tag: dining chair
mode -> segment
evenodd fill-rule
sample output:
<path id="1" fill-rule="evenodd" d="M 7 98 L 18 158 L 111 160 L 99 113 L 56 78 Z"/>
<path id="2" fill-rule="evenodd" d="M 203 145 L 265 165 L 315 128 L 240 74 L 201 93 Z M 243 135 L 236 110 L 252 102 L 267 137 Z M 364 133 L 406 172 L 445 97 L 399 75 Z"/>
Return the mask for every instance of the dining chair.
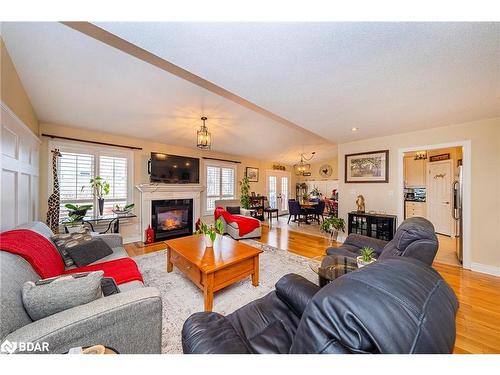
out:
<path id="1" fill-rule="evenodd" d="M 302 210 L 299 202 L 294 200 L 289 200 L 288 203 L 289 214 L 288 225 L 290 222 L 290 220 L 293 215 L 294 217 L 294 221 L 296 221 L 300 227 L 300 221 L 305 221 L 305 219 L 301 219 L 301 215 L 305 215 L 304 211 Z"/>

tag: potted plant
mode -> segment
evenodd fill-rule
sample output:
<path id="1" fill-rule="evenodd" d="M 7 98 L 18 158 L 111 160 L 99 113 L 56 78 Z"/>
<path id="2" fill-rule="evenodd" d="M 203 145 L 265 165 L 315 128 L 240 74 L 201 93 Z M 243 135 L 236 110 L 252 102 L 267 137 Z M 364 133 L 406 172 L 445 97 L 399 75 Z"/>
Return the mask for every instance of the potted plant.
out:
<path id="1" fill-rule="evenodd" d="M 240 185 L 240 189 L 241 194 L 240 195 L 240 199 L 241 207 L 246 210 L 250 209 L 250 199 L 249 190 L 250 188 L 249 181 L 248 177 L 245 177 L 241 180 Z"/>
<path id="2" fill-rule="evenodd" d="M 68 210 L 68 216 L 77 215 L 82 217 L 86 216 L 88 210 L 92 208 L 93 206 L 92 204 L 82 205 L 73 204 L 67 203 L 69 204 L 65 204 L 65 206 Z"/>
<path id="3" fill-rule="evenodd" d="M 104 197 L 109 194 L 110 184 L 99 176 L 97 176 L 90 180 L 90 187 L 95 198 L 97 198 L 99 207 L 99 215 L 103 216 L 104 204 Z M 83 189 L 86 187 L 82 187 L 82 191 Z"/>
<path id="4" fill-rule="evenodd" d="M 199 219 L 199 224 L 196 233 L 204 235 L 205 245 L 207 248 L 213 247 L 213 244 L 216 238 L 217 234 L 223 235 L 224 231 L 224 224 L 220 218 L 216 220 L 215 225 L 209 225 L 200 221 Z"/>
<path id="5" fill-rule="evenodd" d="M 357 259 L 357 263 L 359 268 L 363 267 L 376 261 L 375 254 L 375 252 L 373 248 L 366 246 L 359 251 L 361 255 L 356 258 Z"/>
<path id="6" fill-rule="evenodd" d="M 333 241 L 337 241 L 339 229 L 340 230 L 345 233 L 345 223 L 344 219 L 335 217 L 329 217 L 324 219 L 320 226 L 320 230 L 326 233 L 330 234 L 330 239 L 333 243 Z"/>
<path id="7" fill-rule="evenodd" d="M 322 194 L 319 190 L 318 187 L 315 187 L 311 190 L 310 195 L 313 197 L 321 198 Z"/>
<path id="8" fill-rule="evenodd" d="M 68 215 L 69 219 L 64 223 L 69 233 L 78 233 L 83 231 L 84 230 L 84 226 L 82 220 L 84 216 L 82 215 L 75 214 L 72 214 Z"/>

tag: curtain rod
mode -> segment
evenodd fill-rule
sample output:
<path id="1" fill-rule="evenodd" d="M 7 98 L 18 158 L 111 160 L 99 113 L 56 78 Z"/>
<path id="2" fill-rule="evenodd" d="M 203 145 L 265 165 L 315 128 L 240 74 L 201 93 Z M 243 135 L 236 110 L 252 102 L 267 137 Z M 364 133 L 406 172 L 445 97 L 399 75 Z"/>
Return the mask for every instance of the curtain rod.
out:
<path id="1" fill-rule="evenodd" d="M 142 148 L 138 147 L 124 145 L 114 144 L 102 142 L 85 140 L 81 139 L 60 136 L 42 133 L 41 135 L 47 137 L 60 139 L 88 143 L 100 145 L 110 146 L 117 147 L 126 148 L 136 150 L 142 150 Z"/>
<path id="2" fill-rule="evenodd" d="M 231 160 L 223 159 L 208 157 L 202 157 L 202 159 L 211 160 L 226 162 L 237 163 L 237 164 L 241 164 L 241 161 L 237 161 Z"/>

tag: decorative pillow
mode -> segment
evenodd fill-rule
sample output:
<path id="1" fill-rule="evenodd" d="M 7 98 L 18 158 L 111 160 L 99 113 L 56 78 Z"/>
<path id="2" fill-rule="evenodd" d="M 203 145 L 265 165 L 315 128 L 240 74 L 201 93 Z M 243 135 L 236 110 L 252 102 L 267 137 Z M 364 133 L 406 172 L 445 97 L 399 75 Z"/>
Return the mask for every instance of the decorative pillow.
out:
<path id="1" fill-rule="evenodd" d="M 40 280 L 37 284 L 29 281 L 23 285 L 22 296 L 24 306 L 31 319 L 35 321 L 64 310 L 88 303 L 102 297 L 101 282 L 104 272 L 102 271 L 96 271 L 97 272 L 67 275 L 51 279 Z"/>
<path id="2" fill-rule="evenodd" d="M 110 246 L 101 239 L 93 237 L 90 241 L 86 241 L 81 243 L 70 243 L 66 244 L 66 250 L 68 254 L 74 262 L 77 267 L 81 267 L 86 266 L 109 255 L 111 255 L 113 252 Z"/>
<path id="3" fill-rule="evenodd" d="M 86 231 L 80 233 L 80 232 L 60 234 L 54 235 L 50 238 L 55 245 L 64 261 L 66 267 L 72 267 L 75 263 L 69 255 L 67 251 L 67 247 L 72 247 L 92 240 L 93 237 Z"/>
<path id="4" fill-rule="evenodd" d="M 238 214 L 238 216 L 241 212 L 240 211 L 240 207 L 238 206 L 233 207 L 229 206 L 227 208 L 226 206 L 226 211 L 231 214 Z"/>

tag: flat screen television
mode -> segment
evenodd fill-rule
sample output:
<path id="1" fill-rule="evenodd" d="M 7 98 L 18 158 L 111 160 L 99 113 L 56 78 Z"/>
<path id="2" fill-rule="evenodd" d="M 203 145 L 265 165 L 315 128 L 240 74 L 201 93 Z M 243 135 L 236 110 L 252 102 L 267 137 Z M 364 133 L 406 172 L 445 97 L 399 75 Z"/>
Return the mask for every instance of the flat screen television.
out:
<path id="1" fill-rule="evenodd" d="M 190 183 L 197 184 L 199 183 L 199 177 L 200 173 L 199 168 L 199 159 L 182 156 L 151 152 L 150 179 L 151 182 L 159 182 L 173 184 L 186 184 Z"/>

